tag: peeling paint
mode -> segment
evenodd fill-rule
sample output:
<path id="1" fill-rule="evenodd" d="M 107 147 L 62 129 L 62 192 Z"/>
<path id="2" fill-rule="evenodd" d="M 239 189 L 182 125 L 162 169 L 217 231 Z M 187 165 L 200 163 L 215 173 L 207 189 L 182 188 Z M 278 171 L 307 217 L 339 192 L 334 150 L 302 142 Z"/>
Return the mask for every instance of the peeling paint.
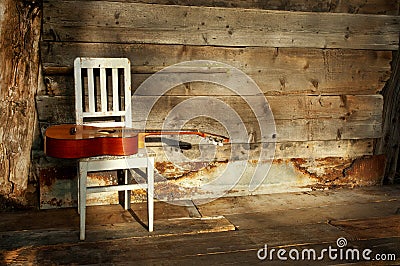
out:
<path id="1" fill-rule="evenodd" d="M 362 158 L 357 158 L 348 169 L 345 169 L 344 173 L 351 181 L 358 185 L 378 185 L 382 184 L 385 168 L 386 159 L 384 155 L 377 155 L 373 156 L 366 156 Z"/>
<path id="2" fill-rule="evenodd" d="M 162 162 L 156 162 L 155 167 L 158 173 L 167 179 L 173 179 L 173 180 L 189 178 L 195 178 L 198 173 L 206 171 L 210 174 L 213 169 L 219 166 L 225 162 L 186 162 L 182 163 Z"/>
<path id="3" fill-rule="evenodd" d="M 334 158 L 335 157 L 319 159 L 291 159 L 291 161 L 297 170 L 306 176 L 317 181 L 317 184 L 310 186 L 314 189 L 342 187 L 368 186 L 381 184 L 384 175 L 385 159 L 383 155 L 376 155 L 372 156 L 366 156 L 354 159 Z"/>
<path id="4" fill-rule="evenodd" d="M 225 196 L 242 196 L 246 195 L 308 190 L 314 189 L 328 189 L 339 187 L 367 186 L 380 184 L 383 175 L 384 163 L 384 156 L 367 156 L 356 158 L 349 158 L 333 157 L 309 159 L 299 158 L 273 160 L 270 171 L 261 186 L 255 191 L 249 191 L 249 183 L 256 167 L 259 162 L 255 160 L 250 160 L 247 168 L 242 177 L 235 186 L 227 190 Z M 204 184 L 211 182 L 221 174 L 228 165 L 228 161 L 216 162 L 187 162 L 176 164 L 166 161 L 158 161 L 155 166 L 157 170 L 155 176 L 155 195 L 157 199 L 167 201 L 189 199 L 211 198 L 215 196 L 198 188 Z M 55 165 L 51 165 L 46 168 L 41 168 L 39 172 L 40 176 L 40 208 L 46 208 L 72 207 L 77 205 L 77 186 L 76 167 Z M 88 185 L 108 185 L 117 183 L 118 177 L 116 171 L 91 173 L 88 176 Z M 112 204 L 117 204 L 120 200 L 117 192 L 89 194 L 87 200 L 87 205 Z M 144 189 L 132 191 L 132 202 L 144 202 L 148 199 Z"/>

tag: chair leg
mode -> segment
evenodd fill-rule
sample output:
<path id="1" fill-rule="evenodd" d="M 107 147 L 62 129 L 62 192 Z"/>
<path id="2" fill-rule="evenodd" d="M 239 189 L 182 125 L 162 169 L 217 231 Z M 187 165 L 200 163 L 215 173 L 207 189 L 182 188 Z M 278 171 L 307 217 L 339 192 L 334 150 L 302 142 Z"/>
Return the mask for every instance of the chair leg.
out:
<path id="1" fill-rule="evenodd" d="M 148 211 L 148 228 L 149 232 L 153 232 L 154 216 L 154 159 L 155 158 L 152 157 L 148 158 L 147 173 L 147 179 L 148 177 L 147 184 L 147 191 Z"/>
<path id="2" fill-rule="evenodd" d="M 127 210 L 131 208 L 131 191 L 129 190 L 125 190 L 124 193 L 124 209 Z M 129 176 L 129 171 L 130 170 L 126 169 L 124 171 L 124 184 L 126 185 L 130 183 Z"/>
<path id="3" fill-rule="evenodd" d="M 80 167 L 78 162 L 77 175 L 77 203 L 78 207 L 77 205 L 78 214 L 80 214 L 80 175 L 81 177 L 80 172 Z"/>
<path id="4" fill-rule="evenodd" d="M 78 194 L 79 198 L 80 223 L 80 240 L 85 240 L 85 235 L 86 205 L 86 195 L 87 177 L 88 163 L 86 162 L 80 162 L 79 165 L 79 190 Z"/>

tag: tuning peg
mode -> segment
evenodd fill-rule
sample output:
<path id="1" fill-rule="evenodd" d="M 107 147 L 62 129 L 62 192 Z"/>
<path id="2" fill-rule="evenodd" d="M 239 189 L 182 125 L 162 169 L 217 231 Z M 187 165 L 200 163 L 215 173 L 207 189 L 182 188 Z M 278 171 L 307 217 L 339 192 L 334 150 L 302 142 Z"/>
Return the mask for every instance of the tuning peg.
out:
<path id="1" fill-rule="evenodd" d="M 214 145 L 218 145 L 218 142 L 214 139 L 216 138 L 212 138 L 212 144 Z"/>
<path id="2" fill-rule="evenodd" d="M 218 138 L 210 137 L 212 136 L 207 136 L 205 139 L 210 143 L 217 146 L 223 146 L 223 140 Z"/>

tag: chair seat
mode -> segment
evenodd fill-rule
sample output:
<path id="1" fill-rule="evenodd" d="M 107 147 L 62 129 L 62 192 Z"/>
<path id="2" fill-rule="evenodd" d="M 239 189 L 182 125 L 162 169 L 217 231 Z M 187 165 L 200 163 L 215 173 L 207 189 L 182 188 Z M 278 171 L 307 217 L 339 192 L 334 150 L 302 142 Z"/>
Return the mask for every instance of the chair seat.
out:
<path id="1" fill-rule="evenodd" d="M 92 157 L 82 158 L 78 160 L 80 161 L 95 161 L 112 160 L 131 159 L 138 158 L 151 157 L 155 157 L 156 155 L 155 153 L 150 150 L 150 151 L 145 154 L 141 153 L 133 154 L 134 155 L 123 156 L 105 155 L 98 156 Z"/>
<path id="2" fill-rule="evenodd" d="M 138 154 L 126 156 L 102 156 L 83 158 L 79 160 L 79 164 L 87 164 L 87 172 L 95 171 L 118 170 L 122 170 L 126 169 L 148 167 L 148 160 L 152 158 L 154 162 L 155 153 L 149 153 L 148 155 L 142 154 Z"/>

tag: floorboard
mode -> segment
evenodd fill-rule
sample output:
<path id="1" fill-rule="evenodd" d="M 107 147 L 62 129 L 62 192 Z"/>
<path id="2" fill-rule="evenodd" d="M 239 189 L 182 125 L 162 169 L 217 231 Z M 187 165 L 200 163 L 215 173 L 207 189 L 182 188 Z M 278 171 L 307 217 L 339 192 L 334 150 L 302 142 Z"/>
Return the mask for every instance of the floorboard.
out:
<path id="1" fill-rule="evenodd" d="M 261 260 L 256 256 L 266 247 L 270 250 L 284 249 L 286 253 L 314 249 L 317 253 L 329 247 L 338 248 L 338 238 L 345 239 L 347 244 L 343 248 L 371 249 L 373 254 L 394 255 L 397 260 L 383 261 L 368 261 L 361 259 L 331 259 L 325 255 L 321 260 L 302 259 L 295 262 L 299 265 L 389 265 L 400 264 L 400 214 L 400 187 L 380 187 L 316 191 L 304 193 L 289 193 L 223 198 L 204 204 L 198 201 L 177 205 L 160 202 L 155 203 L 155 230 L 152 234 L 146 230 L 147 212 L 145 203 L 132 204 L 132 210 L 126 211 L 118 205 L 88 207 L 87 240 L 78 241 L 78 228 L 79 220 L 75 209 L 61 209 L 55 210 L 3 213 L 0 222 L 0 264 L 20 265 L 25 264 L 39 265 L 70 264 L 133 265 L 187 265 L 266 264 L 272 265 L 291 264 L 293 261 L 281 261 L 275 256 Z"/>

